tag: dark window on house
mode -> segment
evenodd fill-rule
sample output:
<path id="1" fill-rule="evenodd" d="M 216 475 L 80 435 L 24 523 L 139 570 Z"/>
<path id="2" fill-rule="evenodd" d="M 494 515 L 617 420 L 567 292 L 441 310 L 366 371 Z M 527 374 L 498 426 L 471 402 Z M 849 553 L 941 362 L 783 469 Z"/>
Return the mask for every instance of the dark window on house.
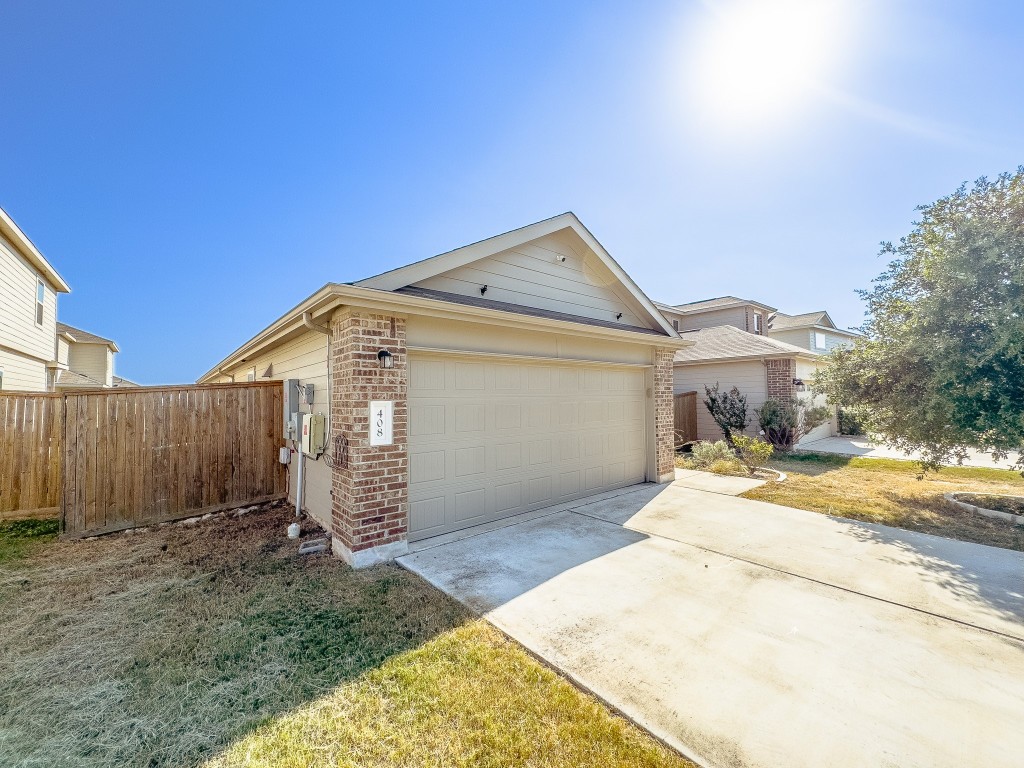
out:
<path id="1" fill-rule="evenodd" d="M 753 313 L 753 330 L 755 334 L 762 334 L 762 315 L 759 313 Z"/>
<path id="2" fill-rule="evenodd" d="M 38 279 L 37 284 L 36 300 L 35 313 L 35 321 L 38 326 L 43 324 L 45 292 L 45 287 L 42 281 Z"/>
<path id="3" fill-rule="evenodd" d="M 679 319 L 675 319 L 672 321 L 674 329 L 677 333 L 680 330 Z"/>

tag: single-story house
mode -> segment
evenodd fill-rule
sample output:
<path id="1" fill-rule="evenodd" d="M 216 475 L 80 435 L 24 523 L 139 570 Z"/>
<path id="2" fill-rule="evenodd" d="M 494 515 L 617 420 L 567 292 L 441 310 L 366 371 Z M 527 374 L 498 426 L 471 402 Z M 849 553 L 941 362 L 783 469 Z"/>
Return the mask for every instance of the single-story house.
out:
<path id="1" fill-rule="evenodd" d="M 200 383 L 298 378 L 302 411 L 327 417 L 324 452 L 311 451 L 303 460 L 293 451 L 289 466 L 292 499 L 302 470 L 303 509 L 332 532 L 333 551 L 357 568 L 406 553 L 409 543 L 635 483 L 673 478 L 673 356 L 687 343 L 572 212 L 568 213 L 353 283 L 329 283 L 237 349 L 200 378 Z"/>
<path id="2" fill-rule="evenodd" d="M 755 412 L 769 397 L 785 400 L 795 397 L 810 400 L 817 404 L 827 404 L 823 397 L 811 395 L 809 384 L 820 363 L 820 354 L 765 336 L 747 332 L 729 324 L 681 332 L 681 337 L 694 343 L 678 351 L 674 359 L 674 393 L 697 391 L 697 440 L 720 440 L 724 435 L 704 405 L 705 387 L 718 384 L 723 391 L 735 386 L 747 399 L 748 414 L 752 417 L 746 433 L 753 435 L 759 432 Z M 803 440 L 810 441 L 835 435 L 838 428 L 834 413 L 830 420 L 812 430 Z"/>

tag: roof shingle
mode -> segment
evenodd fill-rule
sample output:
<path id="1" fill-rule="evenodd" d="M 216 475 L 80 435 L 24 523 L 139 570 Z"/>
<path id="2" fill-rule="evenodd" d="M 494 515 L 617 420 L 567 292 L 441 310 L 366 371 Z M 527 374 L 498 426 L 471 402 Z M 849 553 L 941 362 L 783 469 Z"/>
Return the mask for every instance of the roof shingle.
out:
<path id="1" fill-rule="evenodd" d="M 762 336 L 749 333 L 732 326 L 727 325 L 682 332 L 680 335 L 683 339 L 693 341 L 694 345 L 677 351 L 674 358 L 675 362 L 691 363 L 740 358 L 790 356 L 817 357 L 818 355 L 802 348 Z"/>

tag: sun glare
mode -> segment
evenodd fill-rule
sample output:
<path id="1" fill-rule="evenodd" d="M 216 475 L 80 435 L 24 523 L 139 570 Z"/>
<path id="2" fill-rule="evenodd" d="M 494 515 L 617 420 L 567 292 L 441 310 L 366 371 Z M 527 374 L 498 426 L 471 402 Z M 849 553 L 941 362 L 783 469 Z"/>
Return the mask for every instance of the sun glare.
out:
<path id="1" fill-rule="evenodd" d="M 717 123 L 734 123 L 748 119 L 775 119 L 797 108 L 799 102 L 832 73 L 840 57 L 847 14 L 842 4 L 834 0 L 735 0 L 728 3 L 708 3 L 688 65 L 702 112 Z"/>

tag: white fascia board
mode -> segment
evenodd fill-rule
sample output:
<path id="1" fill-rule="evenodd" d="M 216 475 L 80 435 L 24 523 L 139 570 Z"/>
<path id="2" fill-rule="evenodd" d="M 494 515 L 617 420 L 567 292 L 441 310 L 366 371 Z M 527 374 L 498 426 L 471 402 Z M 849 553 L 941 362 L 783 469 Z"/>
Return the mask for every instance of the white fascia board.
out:
<path id="1" fill-rule="evenodd" d="M 656 335 L 533 316 L 448 302 L 352 285 L 331 283 L 326 285 L 273 323 L 202 375 L 197 381 L 203 383 L 240 363 L 249 357 L 307 330 L 302 317 L 308 311 L 314 324 L 344 306 L 388 311 L 398 316 L 421 315 L 471 321 L 503 327 L 515 326 L 528 330 L 538 330 L 618 341 L 625 341 L 675 349 L 690 347 L 694 342 L 682 339 L 677 335 Z"/>
<path id="2" fill-rule="evenodd" d="M 0 232 L 11 241 L 19 252 L 50 284 L 57 293 L 70 293 L 70 287 L 46 259 L 34 244 L 5 211 L 0 207 Z"/>

